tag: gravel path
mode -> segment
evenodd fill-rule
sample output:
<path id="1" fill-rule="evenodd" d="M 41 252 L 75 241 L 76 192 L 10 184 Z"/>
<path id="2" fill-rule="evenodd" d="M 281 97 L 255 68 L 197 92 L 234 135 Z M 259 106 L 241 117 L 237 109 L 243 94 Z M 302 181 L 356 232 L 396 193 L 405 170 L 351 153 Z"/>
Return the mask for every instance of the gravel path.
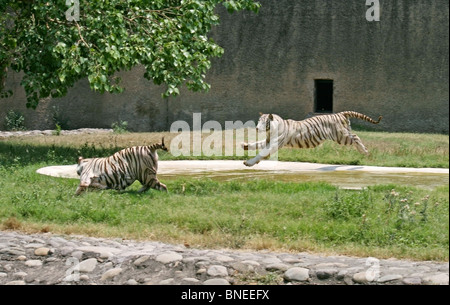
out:
<path id="1" fill-rule="evenodd" d="M 449 285 L 449 263 L 419 262 L 394 259 L 381 260 L 374 258 L 361 258 L 338 256 L 324 256 L 305 253 L 283 253 L 263 251 L 253 252 L 225 250 L 207 250 L 188 248 L 183 245 L 174 245 L 157 242 L 145 242 L 128 240 L 56 235 L 48 233 L 30 235 L 11 231 L 0 231 L 0 284 L 16 285 L 35 284 L 45 285 L 54 284 L 120 284 L 131 285 L 154 284 L 217 285 L 248 284 L 396 284 L 417 285 L 426 284 Z"/>

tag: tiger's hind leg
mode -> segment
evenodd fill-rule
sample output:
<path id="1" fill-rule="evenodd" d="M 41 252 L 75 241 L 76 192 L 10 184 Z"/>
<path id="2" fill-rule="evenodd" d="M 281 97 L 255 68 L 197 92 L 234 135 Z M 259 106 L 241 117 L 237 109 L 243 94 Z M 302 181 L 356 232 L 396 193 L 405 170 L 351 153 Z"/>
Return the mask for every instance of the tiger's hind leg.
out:
<path id="1" fill-rule="evenodd" d="M 98 189 L 103 190 L 108 188 L 108 187 L 100 182 L 100 178 L 95 176 L 93 177 L 91 177 L 91 182 L 89 187 Z"/>
<path id="2" fill-rule="evenodd" d="M 138 191 L 138 193 L 143 193 L 147 191 L 149 188 L 150 190 L 150 186 L 146 185 L 143 185 Z"/>

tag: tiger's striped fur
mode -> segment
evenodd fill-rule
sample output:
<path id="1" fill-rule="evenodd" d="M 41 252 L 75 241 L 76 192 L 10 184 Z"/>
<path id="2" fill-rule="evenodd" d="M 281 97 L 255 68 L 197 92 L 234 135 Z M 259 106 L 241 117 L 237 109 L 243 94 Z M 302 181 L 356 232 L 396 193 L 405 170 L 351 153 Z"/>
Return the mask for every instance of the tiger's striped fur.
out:
<path id="1" fill-rule="evenodd" d="M 314 148 L 321 144 L 328 139 L 343 145 L 355 145 L 359 152 L 365 154 L 369 153 L 357 135 L 352 133 L 350 125 L 350 118 L 356 118 L 367 121 L 374 124 L 378 124 L 382 119 L 381 115 L 376 122 L 366 115 L 352 111 L 346 111 L 335 114 L 315 116 L 301 121 L 289 120 L 284 120 L 280 116 L 273 114 L 260 114 L 260 118 L 257 126 L 257 130 L 266 130 L 266 140 L 248 144 L 242 143 L 243 150 L 249 150 L 264 149 L 256 157 L 244 162 L 245 166 L 253 166 L 277 151 L 280 147 L 287 146 L 301 148 Z M 269 144 L 274 142 L 277 144 Z"/>
<path id="2" fill-rule="evenodd" d="M 158 180 L 156 176 L 158 165 L 158 157 L 157 150 L 160 149 L 167 151 L 163 138 L 161 144 L 155 144 L 148 146 L 137 146 L 124 149 L 108 157 L 102 158 L 91 158 L 85 159 L 79 156 L 78 161 L 77 172 L 80 177 L 80 183 L 76 191 L 76 196 L 89 188 L 122 190 L 129 186 L 137 180 L 142 184 L 142 188 L 137 192 L 144 192 L 151 188 L 158 190 L 167 191 L 167 187 Z"/>

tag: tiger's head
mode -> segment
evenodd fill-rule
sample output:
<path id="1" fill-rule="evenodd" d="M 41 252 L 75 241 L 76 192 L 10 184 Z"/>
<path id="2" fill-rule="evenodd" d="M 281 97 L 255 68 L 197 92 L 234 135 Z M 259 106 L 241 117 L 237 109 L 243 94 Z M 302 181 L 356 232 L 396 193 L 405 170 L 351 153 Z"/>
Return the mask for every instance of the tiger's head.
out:
<path id="1" fill-rule="evenodd" d="M 278 115 L 272 114 L 266 114 L 260 113 L 260 117 L 258 123 L 256 127 L 257 132 L 266 131 L 266 132 L 270 132 L 275 130 L 278 128 L 279 120 L 277 119 L 281 119 Z"/>
<path id="2" fill-rule="evenodd" d="M 84 165 L 87 161 L 87 159 L 85 159 L 81 156 L 80 155 L 77 159 L 77 174 L 80 176 L 84 168 Z"/>

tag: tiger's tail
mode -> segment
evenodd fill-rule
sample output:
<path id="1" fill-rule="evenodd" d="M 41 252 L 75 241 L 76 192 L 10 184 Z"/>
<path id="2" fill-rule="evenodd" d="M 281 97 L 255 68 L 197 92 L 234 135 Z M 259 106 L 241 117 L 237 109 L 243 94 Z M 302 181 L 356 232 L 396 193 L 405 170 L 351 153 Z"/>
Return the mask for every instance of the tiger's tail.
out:
<path id="1" fill-rule="evenodd" d="M 376 121 L 369 117 L 363 114 L 353 111 L 347 111 L 339 113 L 343 115 L 347 118 L 357 118 L 362 120 L 367 121 L 373 124 L 379 124 L 382 119 L 382 116 L 379 116 L 378 121 Z"/>
<path id="2" fill-rule="evenodd" d="M 166 151 L 168 151 L 168 149 L 165 145 L 164 141 L 164 137 L 162 137 L 161 144 L 154 144 L 150 145 L 150 149 L 153 151 L 159 149 Z"/>

